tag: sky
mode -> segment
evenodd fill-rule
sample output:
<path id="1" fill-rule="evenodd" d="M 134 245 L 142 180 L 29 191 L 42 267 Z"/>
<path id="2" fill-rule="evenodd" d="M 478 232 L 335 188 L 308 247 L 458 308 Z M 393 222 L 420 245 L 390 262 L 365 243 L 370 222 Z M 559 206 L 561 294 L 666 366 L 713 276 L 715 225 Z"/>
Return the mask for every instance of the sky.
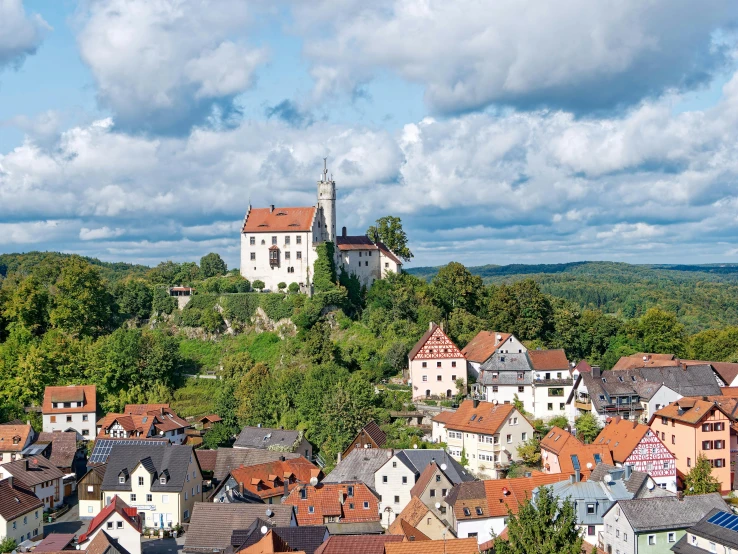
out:
<path id="1" fill-rule="evenodd" d="M 255 207 L 313 205 L 324 156 L 338 188 L 337 224 L 358 235 L 384 214 L 401 218 L 415 256 L 410 266 L 439 265 L 454 260 L 469 265 L 607 260 L 634 263 L 738 263 L 738 2 L 679 0 L 571 0 L 561 3 L 538 0 L 145 0 L 0 0 L 0 252 L 51 250 L 152 265 L 164 260 L 193 261 L 214 250 L 233 268 L 239 265 L 239 230 L 249 202 Z"/>

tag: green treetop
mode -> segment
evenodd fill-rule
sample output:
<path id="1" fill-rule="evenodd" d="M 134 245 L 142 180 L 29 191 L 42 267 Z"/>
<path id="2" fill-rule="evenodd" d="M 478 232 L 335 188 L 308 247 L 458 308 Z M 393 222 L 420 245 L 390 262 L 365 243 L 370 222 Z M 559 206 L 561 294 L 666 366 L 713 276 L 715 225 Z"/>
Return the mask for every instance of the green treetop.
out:
<path id="1" fill-rule="evenodd" d="M 216 276 L 225 275 L 227 271 L 227 266 L 218 253 L 210 253 L 200 259 L 200 271 L 202 279 Z"/>
<path id="2" fill-rule="evenodd" d="M 706 494 L 714 492 L 720 492 L 721 486 L 717 478 L 712 475 L 712 468 L 708 459 L 703 455 L 699 455 L 694 466 L 685 477 L 685 495 L 697 495 Z"/>
<path id="3" fill-rule="evenodd" d="M 369 227 L 366 233 L 368 237 L 373 240 L 378 237 L 380 241 L 399 257 L 406 262 L 412 258 L 413 254 L 407 246 L 408 238 L 402 227 L 401 219 L 393 216 L 385 216 L 375 221 L 375 225 Z"/>

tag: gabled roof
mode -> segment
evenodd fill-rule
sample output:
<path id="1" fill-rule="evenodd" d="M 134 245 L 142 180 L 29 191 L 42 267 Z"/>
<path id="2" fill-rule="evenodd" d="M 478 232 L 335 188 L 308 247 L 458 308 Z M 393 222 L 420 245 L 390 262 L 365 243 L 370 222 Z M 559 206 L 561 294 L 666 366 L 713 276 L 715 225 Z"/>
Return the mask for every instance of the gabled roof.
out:
<path id="1" fill-rule="evenodd" d="M 608 419 L 605 426 L 592 444 L 607 446 L 611 452 L 613 461 L 620 464 L 624 463 L 633 452 L 643 438 L 651 431 L 649 426 L 633 421 L 623 419 L 618 417 Z"/>
<path id="2" fill-rule="evenodd" d="M 396 459 L 417 475 L 416 478 L 422 473 L 426 466 L 432 462 L 436 462 L 446 466 L 444 472 L 451 482 L 455 484 L 464 481 L 471 481 L 475 478 L 468 472 L 453 458 L 443 449 L 403 449 L 395 452 Z"/>
<path id="3" fill-rule="evenodd" d="M 242 233 L 272 232 L 304 232 L 311 231 L 316 209 L 313 205 L 309 207 L 258 208 L 251 208 L 246 216 L 242 230 Z"/>
<path id="4" fill-rule="evenodd" d="M 76 537 L 74 533 L 67 534 L 59 533 L 50 533 L 39 543 L 36 546 L 33 551 L 38 553 L 45 552 L 59 552 L 69 548 L 71 550 L 70 546 Z"/>
<path id="5" fill-rule="evenodd" d="M 500 428 L 511 417 L 517 417 L 521 420 L 528 421 L 510 404 L 496 404 L 489 402 L 480 402 L 474 407 L 475 401 L 467 399 L 463 401 L 456 412 L 446 421 L 446 429 L 493 435 L 498 432 Z"/>
<path id="6" fill-rule="evenodd" d="M 51 449 L 49 459 L 52 464 L 59 468 L 71 468 L 78 450 L 76 432 L 43 432 L 39 434 L 36 443 L 50 443 Z"/>
<path id="7" fill-rule="evenodd" d="M 185 486 L 190 459 L 194 457 L 193 451 L 191 447 L 179 445 L 171 445 L 152 448 L 145 445 L 114 445 L 108 458 L 108 465 L 102 485 L 102 491 L 131 491 L 131 474 L 138 465 L 142 464 L 152 476 L 151 492 L 181 492 Z M 124 483 L 119 483 L 119 477 L 122 473 L 126 476 Z M 163 485 L 160 481 L 161 476 L 166 476 L 166 481 Z"/>
<path id="8" fill-rule="evenodd" d="M 549 464 L 546 452 L 551 452 L 557 456 L 561 474 L 572 475 L 578 470 L 585 478 L 599 463 L 612 463 L 611 453 L 607 446 L 596 444 L 584 444 L 579 439 L 562 429 L 554 426 L 541 441 L 541 449 L 543 453 L 543 465 L 549 470 Z"/>
<path id="9" fill-rule="evenodd" d="M 683 539 L 687 539 L 687 535 L 691 534 L 706 539 L 711 542 L 725 546 L 738 551 L 738 530 L 729 528 L 735 523 L 735 516 L 732 512 L 719 509 L 713 507 L 700 521 L 689 528 Z M 679 550 L 675 547 L 674 552 L 684 552 L 687 550 Z M 706 552 L 703 550 L 699 550 L 700 554 Z"/>
<path id="10" fill-rule="evenodd" d="M 277 460 L 281 457 L 292 459 L 300 456 L 294 453 L 282 452 L 267 450 L 247 448 L 218 448 L 216 451 L 215 467 L 213 471 L 213 480 L 222 481 L 232 470 L 241 466 L 247 466 Z"/>
<path id="11" fill-rule="evenodd" d="M 738 378 L 738 363 L 720 362 L 709 362 L 715 372 L 726 384 L 730 385 L 737 376 Z"/>
<path id="12" fill-rule="evenodd" d="M 731 511 L 718 492 L 704 495 L 685 496 L 680 499 L 674 496 L 644 499 L 620 500 L 617 504 L 635 532 L 657 531 L 675 529 L 685 529 L 697 523 L 713 509 Z"/>
<path id="13" fill-rule="evenodd" d="M 385 554 L 385 545 L 402 542 L 405 538 L 400 535 L 340 535 L 338 536 L 332 536 L 315 551 L 316 554 Z"/>
<path id="14" fill-rule="evenodd" d="M 42 509 L 44 504 L 31 490 L 15 479 L 7 478 L 0 482 L 0 514 L 7 522 L 36 509 Z"/>
<path id="15" fill-rule="evenodd" d="M 202 471 L 205 472 L 213 472 L 215 468 L 217 460 L 217 450 L 196 449 L 194 452 L 197 457 Z"/>
<path id="16" fill-rule="evenodd" d="M 501 345 L 512 336 L 510 333 L 501 333 L 493 331 L 480 331 L 461 351 L 469 361 L 479 363 L 485 362 L 497 349 Z"/>
<path id="17" fill-rule="evenodd" d="M 371 421 L 365 425 L 362 430 L 371 438 L 374 443 L 376 448 L 382 448 L 385 444 L 387 440 L 387 436 L 386 435 L 375 421 Z"/>
<path id="18" fill-rule="evenodd" d="M 295 506 L 298 525 L 319 525 L 324 523 L 324 517 L 338 517 L 342 523 L 348 523 L 380 521 L 380 516 L 378 510 L 378 500 L 374 493 L 363 483 L 347 484 L 321 483 L 316 486 L 304 485 L 294 488 L 287 498 L 282 501 L 283 505 Z M 351 486 L 353 490 L 353 495 L 349 495 Z"/>
<path id="19" fill-rule="evenodd" d="M 430 323 L 429 328 L 411 350 L 408 355 L 409 360 L 413 360 L 424 346 L 431 340 L 431 337 L 437 337 L 433 340 L 446 340 L 451 343 L 453 350 L 450 354 L 454 354 L 458 357 L 464 357 L 463 353 L 455 345 L 442 329 L 436 323 Z"/>
<path id="20" fill-rule="evenodd" d="M 376 245 L 378 249 L 382 254 L 390 259 L 397 264 L 402 265 L 403 263 L 401 259 L 393 252 L 384 243 L 380 241 L 376 241 Z"/>
<path id="21" fill-rule="evenodd" d="M 0 452 L 22 452 L 29 437 L 33 432 L 31 425 L 0 425 Z"/>
<path id="22" fill-rule="evenodd" d="M 615 371 L 648 367 L 656 367 L 677 366 L 679 361 L 674 354 L 646 353 L 641 352 L 626 356 L 622 356 L 611 369 Z"/>
<path id="23" fill-rule="evenodd" d="M 558 427 L 554 426 L 540 441 L 540 448 L 558 454 L 563 451 L 565 444 L 571 439 L 579 441 L 573 437 L 570 433 Z"/>
<path id="24" fill-rule="evenodd" d="M 84 549 L 85 554 L 130 554 L 128 551 L 121 547 L 117 540 L 113 538 L 103 530 L 102 530 L 95 535 L 95 536 L 87 545 L 85 551 Z"/>
<path id="25" fill-rule="evenodd" d="M 167 403 L 156 403 L 154 404 L 126 404 L 123 411 L 124 414 L 133 415 L 138 415 L 149 414 L 152 412 L 160 412 L 165 410 L 170 411 L 170 405 Z"/>
<path id="26" fill-rule="evenodd" d="M 436 462 L 430 462 L 421 473 L 410 492 L 411 495 L 420 497 L 437 472 L 442 475 L 451 482 Z"/>
<path id="27" fill-rule="evenodd" d="M 140 436 L 144 438 L 151 436 L 153 433 L 153 426 L 155 422 L 155 417 L 147 414 L 141 415 L 133 415 L 112 413 L 108 413 L 107 415 L 98 421 L 96 425 L 100 428 L 97 438 L 110 438 L 109 430 L 116 422 L 128 433 L 135 433 L 136 436 Z"/>
<path id="28" fill-rule="evenodd" d="M 323 476 L 320 469 L 303 457 L 292 459 L 277 460 L 250 466 L 242 466 L 230 471 L 231 475 L 237 483 L 242 484 L 245 490 L 263 499 L 283 495 L 285 481 L 289 492 L 300 484 L 309 483 L 313 476 L 319 478 Z"/>
<path id="29" fill-rule="evenodd" d="M 453 418 L 455 411 L 443 410 L 436 415 L 431 421 L 443 424 L 447 424 Z"/>
<path id="30" fill-rule="evenodd" d="M 431 513 L 429 508 L 416 496 L 412 496 L 410 501 L 396 518 L 390 526 L 388 530 L 390 534 L 403 534 L 401 529 L 399 527 L 402 520 L 413 526 L 417 526 L 425 518 L 426 514 Z"/>
<path id="31" fill-rule="evenodd" d="M 367 235 L 351 236 L 345 236 L 341 235 L 335 237 L 337 248 L 342 251 L 361 250 L 377 250 L 377 248 L 373 241 Z"/>
<path id="32" fill-rule="evenodd" d="M 141 518 L 138 514 L 137 509 L 129 507 L 118 495 L 115 495 L 110 504 L 103 508 L 99 514 L 93 518 L 86 532 L 81 535 L 78 542 L 80 544 L 84 543 L 113 513 L 117 513 L 127 523 L 140 534 L 142 527 L 142 522 Z"/>
<path id="33" fill-rule="evenodd" d="M 206 415 L 201 417 L 197 419 L 197 422 L 207 422 L 214 423 L 221 422 L 222 418 L 216 414 L 209 414 L 211 415 Z"/>
<path id="34" fill-rule="evenodd" d="M 374 489 L 375 483 L 375 474 L 394 454 L 393 450 L 389 449 L 354 449 L 338 463 L 334 469 L 323 479 L 323 483 L 343 483 L 362 482 L 372 489 Z"/>
<path id="35" fill-rule="evenodd" d="M 276 527 L 271 530 L 280 537 L 290 548 L 310 554 L 314 554 L 317 549 L 324 542 L 328 535 L 327 527 L 323 526 L 307 526 L 303 527 Z"/>
<path id="36" fill-rule="evenodd" d="M 239 435 L 234 444 L 234 448 L 248 448 L 265 449 L 277 445 L 281 447 L 292 447 L 301 435 L 301 431 L 261 427 L 246 426 L 242 430 Z"/>
<path id="37" fill-rule="evenodd" d="M 683 423 L 691 425 L 695 425 L 702 421 L 705 417 L 709 416 L 712 410 L 719 410 L 730 419 L 730 415 L 720 406 L 714 402 L 685 397 L 664 407 L 652 414 L 649 424 L 652 423 L 656 417 L 665 417 Z"/>
<path id="38" fill-rule="evenodd" d="M 47 481 L 52 481 L 58 479 L 63 479 L 64 473 L 55 466 L 52 462 L 41 456 L 33 456 L 33 457 L 16 460 L 2 466 L 5 472 L 13 475 L 14 481 L 20 483 L 29 488 L 38 485 Z"/>
<path id="39" fill-rule="evenodd" d="M 542 350 L 532 350 L 528 349 L 527 354 L 534 370 L 541 371 L 569 371 L 569 362 L 566 356 L 564 349 Z"/>
<path id="40" fill-rule="evenodd" d="M 400 523 L 395 528 L 395 532 L 390 530 L 390 534 L 396 534 L 403 535 L 407 541 L 424 541 L 431 540 L 430 538 L 415 527 L 411 525 L 405 520 L 399 517 L 394 521 Z"/>
<path id="41" fill-rule="evenodd" d="M 68 386 L 47 386 L 45 389 L 42 409 L 44 414 L 95 413 L 97 408 L 96 395 L 96 385 L 70 385 Z M 53 408 L 52 403 L 63 403 L 66 402 L 81 402 L 82 406 L 66 408 Z"/>
<path id="42" fill-rule="evenodd" d="M 385 545 L 385 554 L 477 554 L 479 550 L 476 537 L 471 538 L 438 540 L 436 541 L 424 541 L 418 542 L 412 541 L 397 543 L 389 543 Z"/>
<path id="43" fill-rule="evenodd" d="M 245 554 L 272 554 L 286 552 L 292 552 L 292 549 L 288 547 L 284 540 L 272 531 L 274 530 L 268 530 L 266 534 L 261 537 L 257 542 L 239 551 Z"/>

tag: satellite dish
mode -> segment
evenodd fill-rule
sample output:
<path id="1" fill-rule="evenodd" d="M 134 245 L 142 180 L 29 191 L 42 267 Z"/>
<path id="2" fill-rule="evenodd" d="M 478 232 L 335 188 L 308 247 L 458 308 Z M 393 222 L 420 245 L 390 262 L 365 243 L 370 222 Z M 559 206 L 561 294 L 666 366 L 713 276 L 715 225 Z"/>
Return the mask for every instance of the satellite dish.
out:
<path id="1" fill-rule="evenodd" d="M 272 517 L 273 513 L 273 511 L 269 508 L 267 508 L 265 513 L 268 518 Z"/>
<path id="2" fill-rule="evenodd" d="M 440 502 L 436 502 L 435 504 L 435 508 L 438 509 L 440 509 L 441 505 Z"/>
<path id="3" fill-rule="evenodd" d="M 586 465 L 586 466 L 588 469 L 592 469 L 593 465 L 591 462 L 588 462 Z"/>
<path id="4" fill-rule="evenodd" d="M 494 399 L 493 402 L 494 405 L 497 405 L 498 404 L 498 400 L 496 399 Z"/>
<path id="5" fill-rule="evenodd" d="M 651 480 L 649 479 L 647 486 L 648 490 L 653 490 L 655 487 L 655 483 Z"/>
<path id="6" fill-rule="evenodd" d="M 318 478 L 314 476 L 310 478 L 310 483 L 313 487 L 317 486 L 318 482 Z"/>
<path id="7" fill-rule="evenodd" d="M 417 449 L 418 448 L 417 444 L 414 444 L 413 447 L 413 449 Z"/>
<path id="8" fill-rule="evenodd" d="M 260 530 L 262 534 L 266 534 L 268 530 L 267 526 L 262 526 L 260 529 Z"/>
<path id="9" fill-rule="evenodd" d="M 443 464 L 442 463 L 440 467 L 444 472 L 447 468 L 447 465 L 444 463 Z"/>

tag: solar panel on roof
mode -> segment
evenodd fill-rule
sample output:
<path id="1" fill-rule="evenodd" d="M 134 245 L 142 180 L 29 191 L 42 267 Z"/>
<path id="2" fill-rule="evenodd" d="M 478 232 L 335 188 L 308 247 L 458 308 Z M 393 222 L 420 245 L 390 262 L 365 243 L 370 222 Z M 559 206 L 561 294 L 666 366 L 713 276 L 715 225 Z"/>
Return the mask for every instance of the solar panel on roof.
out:
<path id="1" fill-rule="evenodd" d="M 88 461 L 88 464 L 102 464 L 106 463 L 114 444 L 127 446 L 132 445 L 140 445 L 145 444 L 155 446 L 160 445 L 162 446 L 168 444 L 168 441 L 156 441 L 140 439 L 99 439 L 95 441 L 95 445 Z"/>
<path id="2" fill-rule="evenodd" d="M 717 526 L 730 530 L 738 530 L 738 516 L 734 515 L 730 513 L 721 511 L 715 514 L 708 519 L 708 523 L 711 523 Z"/>

